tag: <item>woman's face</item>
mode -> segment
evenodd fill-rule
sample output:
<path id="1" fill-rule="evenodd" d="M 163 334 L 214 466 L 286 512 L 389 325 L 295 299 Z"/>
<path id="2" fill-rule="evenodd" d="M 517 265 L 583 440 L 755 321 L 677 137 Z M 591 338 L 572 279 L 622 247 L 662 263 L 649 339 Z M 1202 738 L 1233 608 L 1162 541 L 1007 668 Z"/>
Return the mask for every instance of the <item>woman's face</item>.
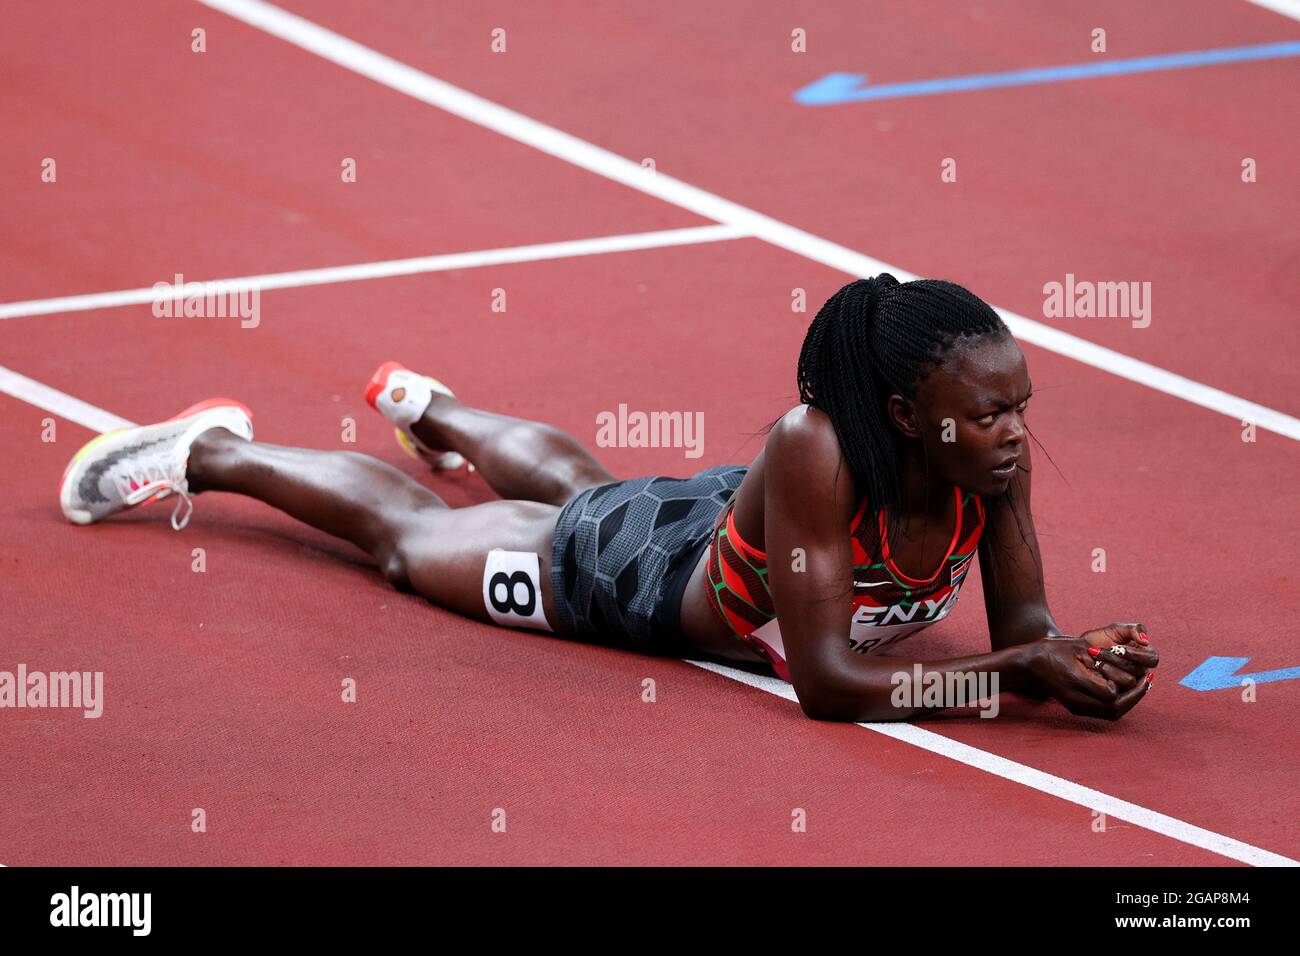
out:
<path id="1" fill-rule="evenodd" d="M 914 409 L 917 422 L 915 438 L 923 443 L 932 469 L 945 481 L 975 494 L 996 495 L 1005 491 L 1015 473 L 1015 463 L 998 471 L 999 467 L 1024 453 L 1028 436 L 1025 426 L 1026 405 L 1032 388 L 1024 355 L 1011 335 L 1000 342 L 982 339 L 976 345 L 955 347 L 946 354 L 943 366 L 932 368 L 928 377 L 919 384 Z"/>

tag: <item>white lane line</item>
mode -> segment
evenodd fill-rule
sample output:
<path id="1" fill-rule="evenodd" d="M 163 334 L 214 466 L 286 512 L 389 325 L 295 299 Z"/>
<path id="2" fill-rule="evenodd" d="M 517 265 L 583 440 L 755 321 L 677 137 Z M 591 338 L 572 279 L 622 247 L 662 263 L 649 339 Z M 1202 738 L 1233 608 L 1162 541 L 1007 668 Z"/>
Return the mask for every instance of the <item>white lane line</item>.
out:
<path id="1" fill-rule="evenodd" d="M 261 0 L 197 0 L 206 5 L 381 84 L 577 166 L 716 221 L 739 227 L 748 235 L 860 278 L 888 270 L 902 282 L 917 278 L 915 274 L 821 238 L 659 172 L 653 172 L 632 161 L 452 85 Z M 998 309 L 1016 336 L 1046 349 L 1238 420 L 1245 418 L 1269 430 L 1300 441 L 1300 419 L 1125 356 L 1021 315 Z"/>
<path id="2" fill-rule="evenodd" d="M 1253 422 L 1259 427 L 1300 441 L 1300 419 L 1210 386 L 1195 381 L 1170 371 L 997 307 L 999 314 L 1019 341 L 1030 343 L 1136 383 L 1184 400 L 1242 422 Z"/>
<path id="3" fill-rule="evenodd" d="M 1176 840 L 1253 866 L 1300 866 L 1300 862 L 1203 828 L 957 741 L 906 722 L 857 724 L 864 728 L 1089 809 L 1098 811 Z M 698 667 L 797 703 L 793 687 L 778 679 L 710 662 L 688 660 Z"/>
<path id="4" fill-rule="evenodd" d="M 1300 0 L 1247 0 L 1251 3 L 1295 20 L 1300 21 Z"/>
<path id="5" fill-rule="evenodd" d="M 354 281 L 487 266 L 658 248 L 745 238 L 745 232 L 736 226 L 714 224 L 703 226 L 420 257 L 206 281 L 195 283 L 216 294 L 233 290 L 265 290 Z M 0 304 L 0 319 L 151 303 L 160 297 L 170 299 L 173 276 L 159 280 L 168 287 L 161 291 L 152 287 Z"/>
<path id="6" fill-rule="evenodd" d="M 133 426 L 133 423 L 4 367 L 0 365 L 0 391 L 42 409 L 98 432 L 110 431 Z"/>
<path id="7" fill-rule="evenodd" d="M 1300 862 L 1205 829 L 979 749 L 907 723 L 864 723 L 857 725 L 1042 792 L 1134 824 L 1169 837 L 1253 866 L 1300 866 Z M 0 366 L 0 391 L 100 432 L 135 424 Z M 709 662 L 690 660 L 691 664 L 798 704 L 793 687 L 781 680 Z"/>

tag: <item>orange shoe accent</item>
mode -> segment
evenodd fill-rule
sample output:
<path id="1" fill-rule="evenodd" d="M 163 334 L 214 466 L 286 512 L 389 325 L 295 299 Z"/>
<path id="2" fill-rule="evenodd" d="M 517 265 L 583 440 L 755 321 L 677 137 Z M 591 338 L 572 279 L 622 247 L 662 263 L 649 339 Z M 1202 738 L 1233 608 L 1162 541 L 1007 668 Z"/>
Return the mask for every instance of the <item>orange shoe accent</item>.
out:
<path id="1" fill-rule="evenodd" d="M 254 417 L 252 411 L 242 403 L 232 399 L 221 397 L 217 397 L 204 400 L 192 405 L 164 421 L 172 421 L 187 417 L 215 407 L 234 407 L 240 409 L 251 421 Z"/>
<path id="2" fill-rule="evenodd" d="M 389 376 L 396 371 L 408 371 L 406 367 L 395 361 L 390 361 L 382 364 L 372 375 L 365 391 L 365 401 L 378 412 L 376 401 L 379 394 L 383 389 Z"/>

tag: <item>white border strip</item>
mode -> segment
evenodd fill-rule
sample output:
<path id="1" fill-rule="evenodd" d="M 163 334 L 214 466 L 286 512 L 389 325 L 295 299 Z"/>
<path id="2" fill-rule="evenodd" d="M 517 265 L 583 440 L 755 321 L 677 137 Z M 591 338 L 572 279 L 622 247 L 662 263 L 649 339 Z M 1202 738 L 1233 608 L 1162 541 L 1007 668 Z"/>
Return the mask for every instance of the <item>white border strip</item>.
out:
<path id="1" fill-rule="evenodd" d="M 971 746 L 906 722 L 859 723 L 864 728 L 1041 792 L 1133 824 L 1168 837 L 1253 866 L 1300 866 L 1300 862 L 1197 826 Z M 710 662 L 688 660 L 698 667 L 797 703 L 793 687 L 778 679 Z"/>
<path id="2" fill-rule="evenodd" d="M 205 292 L 221 293 L 233 290 L 266 290 L 345 282 L 507 264 L 721 241 L 746 237 L 744 231 L 734 226 L 714 224 L 703 226 L 421 257 L 198 282 Z M 153 287 L 0 304 L 0 319 L 107 308 L 154 302 L 161 294 Z M 162 280 L 171 289 L 171 276 Z"/>
<path id="3" fill-rule="evenodd" d="M 904 282 L 918 277 L 912 273 L 821 238 L 632 161 L 452 85 L 261 0 L 197 0 L 213 8 L 360 75 L 584 169 L 713 220 L 740 228 L 744 233 L 846 273 L 864 278 L 886 270 Z M 1224 392 L 1113 351 L 1015 313 L 998 310 L 1015 335 L 1038 346 L 1238 420 L 1247 419 L 1260 427 L 1300 441 L 1300 419 Z"/>
<path id="4" fill-rule="evenodd" d="M 1255 5 L 1267 9 L 1294 20 L 1300 21 L 1300 0 L 1247 0 Z"/>
<path id="5" fill-rule="evenodd" d="M 1171 838 L 1253 866 L 1300 866 L 1300 862 L 1185 822 L 1073 782 L 959 742 L 908 723 L 863 723 L 859 726 L 1047 794 L 1095 810 Z M 0 366 L 0 391 L 100 432 L 131 426 L 135 424 Z M 693 665 L 798 704 L 793 687 L 781 680 L 710 662 L 689 660 Z"/>

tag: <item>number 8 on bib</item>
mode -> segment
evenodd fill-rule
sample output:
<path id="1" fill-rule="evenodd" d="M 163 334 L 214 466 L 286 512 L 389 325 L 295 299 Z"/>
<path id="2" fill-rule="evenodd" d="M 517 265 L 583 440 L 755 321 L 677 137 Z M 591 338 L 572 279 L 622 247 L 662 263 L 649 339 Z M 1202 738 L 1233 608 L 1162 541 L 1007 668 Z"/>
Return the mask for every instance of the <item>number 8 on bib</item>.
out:
<path id="1" fill-rule="evenodd" d="M 535 552 L 519 552 L 494 549 L 487 554 L 483 580 L 483 591 L 485 606 L 492 620 L 502 626 L 539 629 L 553 631 L 545 617 L 540 578 L 540 558 Z"/>

